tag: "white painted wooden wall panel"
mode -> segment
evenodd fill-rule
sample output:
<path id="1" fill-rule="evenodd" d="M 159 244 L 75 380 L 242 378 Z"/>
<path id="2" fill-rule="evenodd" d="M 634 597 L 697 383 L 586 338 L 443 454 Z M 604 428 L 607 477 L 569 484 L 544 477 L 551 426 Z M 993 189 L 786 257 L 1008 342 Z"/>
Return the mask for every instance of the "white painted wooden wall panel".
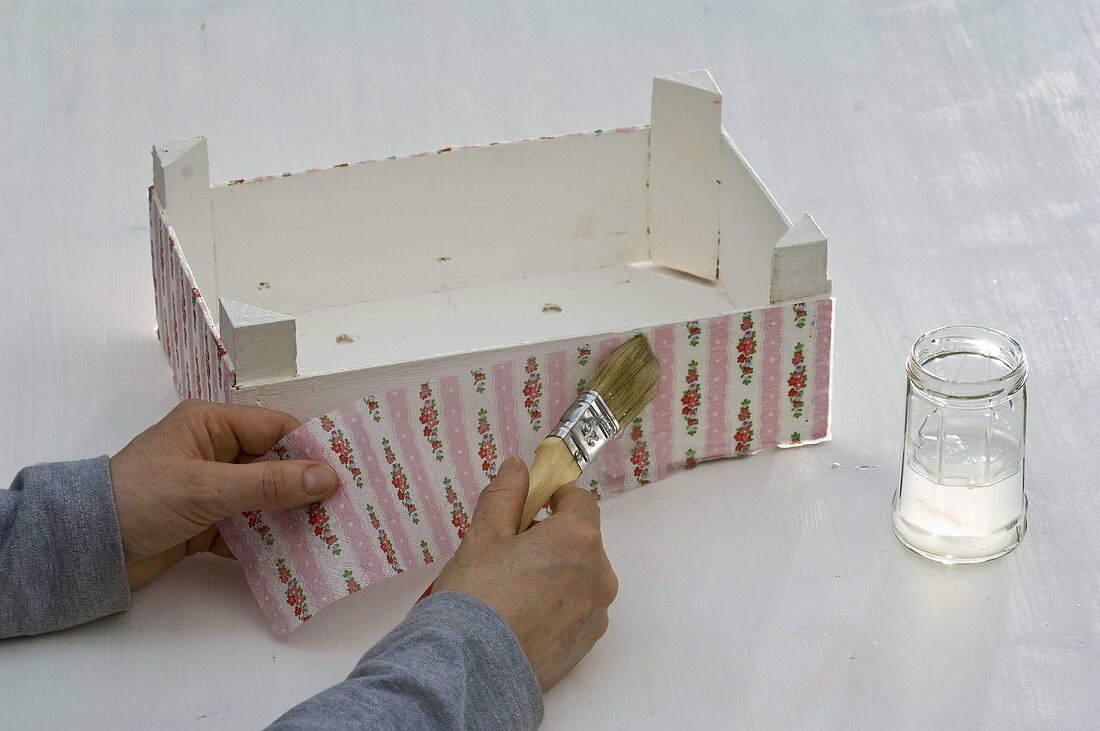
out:
<path id="1" fill-rule="evenodd" d="M 651 77 L 675 69 L 708 67 L 724 91 L 724 124 L 786 211 L 810 211 L 830 238 L 829 264 L 838 306 L 832 443 L 700 468 L 604 504 L 605 544 L 622 583 L 608 635 L 546 699 L 547 728 L 1090 728 L 1100 716 L 1100 497 L 1096 491 L 1100 282 L 1092 275 L 1100 266 L 1100 7 L 1085 0 L 1061 2 L 688 2 L 581 2 L 384 4 L 259 2 L 0 2 L 0 408 L 7 417 L 0 441 L 0 481 L 27 463 L 113 452 L 175 403 L 168 366 L 154 337 L 146 197 L 151 144 L 202 132 L 211 138 L 213 180 L 442 147 L 455 141 L 502 140 L 648 120 Z M 0 643 L 0 707 L 12 728 L 254 728 L 345 675 L 358 656 L 401 618 L 432 577 L 418 570 L 371 588 L 323 613 L 287 642 L 272 638 L 236 565 L 213 558 L 191 560 L 137 593 L 131 612 L 56 635 Z M 1018 552 L 985 566 L 945 569 L 905 552 L 889 533 L 888 507 L 900 464 L 905 351 L 920 331 L 949 322 L 980 322 L 1010 331 L 1023 342 L 1033 367 L 1028 448 L 1029 532 Z"/>
<path id="2" fill-rule="evenodd" d="M 743 307 L 751 307 L 753 302 L 769 301 L 773 271 L 773 255 L 776 243 L 786 234 L 790 225 L 789 220 L 728 134 L 723 134 L 720 149 L 720 171 L 719 278 L 734 304 Z"/>
<path id="3" fill-rule="evenodd" d="M 588 270 L 648 259 L 645 194 L 649 130 L 640 130 L 506 144 L 355 165 L 212 189 L 221 295 L 289 314 L 364 301 L 378 301 L 521 279 L 535 272 L 547 274 Z M 474 142 L 455 132 L 455 144 Z"/>
<path id="4" fill-rule="evenodd" d="M 731 306 L 722 288 L 683 274 L 675 275 L 647 263 L 635 266 L 606 268 L 578 273 L 500 283 L 495 286 L 413 297 L 405 300 L 359 304 L 298 315 L 299 379 L 243 387 L 232 396 L 237 403 L 254 403 L 291 413 L 301 419 L 317 416 L 370 394 L 459 373 L 493 362 L 502 362 L 563 347 L 550 344 L 569 338 L 580 338 L 574 345 L 592 344 L 612 334 L 619 335 L 656 324 L 677 323 L 731 313 Z M 544 313 L 544 302 L 559 305 L 561 312 Z M 608 292 L 616 296 L 601 295 L 594 306 L 593 292 Z M 422 332 L 432 332 L 432 338 L 416 337 Z M 336 342 L 336 334 L 346 335 L 344 341 Z"/>
<path id="5" fill-rule="evenodd" d="M 650 251 L 653 261 L 708 280 L 717 280 L 719 209 L 719 149 L 721 141 L 721 93 L 708 71 L 701 69 L 662 75 L 653 80 L 650 144 L 648 228 Z"/>
<path id="6" fill-rule="evenodd" d="M 152 173 L 155 192 L 165 210 L 169 212 L 169 220 L 179 239 L 187 240 L 187 260 L 197 284 L 208 300 L 216 322 L 219 316 L 216 257 L 208 166 L 207 143 L 203 137 L 156 143 L 152 149 L 153 164 Z"/>

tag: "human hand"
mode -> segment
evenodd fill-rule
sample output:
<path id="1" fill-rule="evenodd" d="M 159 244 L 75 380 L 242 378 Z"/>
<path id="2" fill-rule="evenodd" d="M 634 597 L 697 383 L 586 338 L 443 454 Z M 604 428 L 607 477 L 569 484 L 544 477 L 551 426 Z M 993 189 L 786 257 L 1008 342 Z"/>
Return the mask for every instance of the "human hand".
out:
<path id="1" fill-rule="evenodd" d="M 212 403 L 198 400 L 180 402 L 164 419 L 140 434 L 110 460 L 110 472 L 130 588 L 135 589 L 189 555 L 207 550 L 232 559 L 232 554 L 218 534 L 215 523 L 233 514 L 256 509 L 290 508 L 322 500 L 337 488 L 336 473 L 325 463 L 305 461 L 271 461 L 249 464 L 300 424 L 291 415 L 258 407 Z"/>
<path id="2" fill-rule="evenodd" d="M 433 592 L 452 590 L 472 595 L 493 609 L 512 628 L 544 692 L 554 686 L 592 647 L 608 628 L 608 608 L 617 593 L 618 581 L 602 546 L 599 506 L 591 493 L 571 485 L 560 488 L 551 499 L 552 515 L 521 533 L 518 529 L 528 489 L 528 469 L 520 459 L 508 459 L 478 499 L 472 523 L 458 550 L 436 579 Z"/>

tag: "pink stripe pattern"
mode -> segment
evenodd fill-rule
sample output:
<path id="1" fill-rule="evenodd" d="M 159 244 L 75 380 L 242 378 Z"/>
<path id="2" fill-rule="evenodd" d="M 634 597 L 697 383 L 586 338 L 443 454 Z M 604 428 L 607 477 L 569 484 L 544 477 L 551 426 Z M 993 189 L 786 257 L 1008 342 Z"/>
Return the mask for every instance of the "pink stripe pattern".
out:
<path id="1" fill-rule="evenodd" d="M 442 420 L 446 435 L 451 464 L 468 505 L 472 508 L 482 488 L 480 473 L 472 458 L 468 447 L 466 422 L 470 417 L 463 408 L 459 378 L 452 376 L 441 379 L 438 390 L 443 407 Z"/>
<path id="2" fill-rule="evenodd" d="M 655 329 L 652 342 L 654 353 L 661 367 L 661 383 L 659 392 L 653 403 L 649 440 L 652 446 L 655 467 L 654 476 L 657 480 L 666 475 L 673 468 L 674 462 L 672 455 L 673 408 L 675 387 L 673 370 L 675 333 L 672 325 L 664 325 Z"/>
<path id="3" fill-rule="evenodd" d="M 781 362 L 782 340 L 783 306 L 767 308 L 762 314 L 763 326 L 763 348 L 761 368 L 762 373 L 759 414 L 760 430 L 758 446 L 770 446 L 776 444 L 778 435 L 780 399 L 785 395 L 783 366 Z"/>
<path id="4" fill-rule="evenodd" d="M 408 527 L 396 500 L 390 478 L 377 452 L 377 443 L 381 438 L 373 438 L 367 424 L 358 410 L 347 412 L 344 422 L 348 429 L 348 436 L 352 443 L 359 446 L 358 452 L 362 459 L 373 500 L 373 504 L 381 514 L 379 519 L 396 553 L 397 566 L 392 566 L 395 572 L 403 571 L 405 567 L 416 564 L 417 553 L 412 550 Z M 338 469 L 338 474 L 343 475 Z"/>
<path id="5" fill-rule="evenodd" d="M 351 550 L 358 565 L 360 578 L 363 574 L 373 583 L 388 575 L 383 566 L 384 559 L 379 553 L 373 533 L 363 523 L 362 508 L 357 501 L 358 488 L 345 482 L 341 482 L 340 488 L 324 503 L 337 524 L 337 534 L 343 538 L 342 545 Z M 328 445 L 312 440 L 295 441 L 294 452 L 288 446 L 284 453 L 275 456 L 281 459 L 299 459 L 321 461 L 328 461 L 339 473 L 343 466 Z M 340 409 L 341 417 L 351 409 L 344 407 Z"/>
<path id="6" fill-rule="evenodd" d="M 337 469 L 342 484 L 335 496 L 324 503 L 342 552 L 335 556 L 311 530 L 306 509 L 235 516 L 221 523 L 221 533 L 244 567 L 250 586 L 276 634 L 290 632 L 338 598 L 429 560 L 447 560 L 467 526 L 486 478 L 476 454 L 479 411 L 483 409 L 502 458 L 514 453 L 531 461 L 534 445 L 553 425 L 573 397 L 579 379 L 590 383 L 599 367 L 631 332 L 597 341 L 590 354 L 586 340 L 565 341 L 511 361 L 485 363 L 483 367 L 369 398 L 371 414 L 362 400 L 311 421 L 281 440 L 265 458 L 308 457 L 327 459 Z M 798 329 L 788 304 L 645 330 L 661 365 L 661 386 L 654 403 L 593 461 L 580 484 L 606 497 L 693 466 L 698 461 L 738 455 L 736 430 L 752 428 L 751 450 L 792 443 L 789 435 L 778 434 L 782 404 L 786 404 L 789 363 L 781 362 L 784 343 L 799 341 L 814 349 L 804 409 L 813 440 L 828 436 L 833 302 L 826 297 L 805 302 L 816 317 L 813 326 Z M 536 359 L 541 377 L 541 431 L 530 430 L 533 417 L 517 394 L 530 356 Z M 736 360 L 743 318 L 752 323 L 757 344 L 748 378 Z M 680 414 L 685 385 L 699 382 L 699 428 Z M 218 376 L 213 370 L 196 381 L 183 355 L 178 363 L 184 381 L 217 397 Z M 438 412 L 425 417 L 430 436 L 421 437 L 411 404 L 427 404 L 420 394 L 429 392 Z M 403 484 L 407 481 L 419 520 L 413 521 L 392 482 Z M 156 285 L 167 290 L 186 273 L 160 266 Z M 181 321 L 161 309 L 169 300 L 157 300 L 164 334 Z M 385 461 L 382 439 L 389 439 L 391 464 Z M 154 246 L 154 258 L 172 254 Z M 751 406 L 742 417 L 743 402 Z"/>
<path id="7" fill-rule="evenodd" d="M 829 434 L 831 410 L 830 400 L 832 352 L 833 314 L 833 299 L 823 298 L 817 302 L 815 329 L 815 342 L 816 352 L 814 366 L 813 401 L 813 417 L 811 431 L 811 440 L 822 440 L 828 438 Z"/>
<path id="8" fill-rule="evenodd" d="M 626 474 L 631 468 L 628 462 L 628 456 L 624 457 L 623 436 L 610 441 L 603 448 L 600 459 L 605 466 L 601 484 L 605 486 L 607 494 L 614 494 L 622 492 L 627 489 Z M 597 346 L 598 359 L 601 364 L 622 344 L 624 338 L 613 338 L 600 341 Z M 624 433 L 628 433 L 630 429 L 630 424 L 623 424 Z M 593 374 L 599 369 L 595 367 Z"/>
<path id="9" fill-rule="evenodd" d="M 198 398 L 220 402 L 228 402 L 236 380 L 229 359 L 217 335 L 212 315 L 198 288 L 190 268 L 152 188 L 149 189 L 149 199 L 154 292 L 159 338 L 172 367 L 174 383 L 181 398 Z"/>
<path id="10" fill-rule="evenodd" d="M 219 528 L 219 533 L 227 543 L 239 547 L 234 553 L 244 572 L 247 581 L 262 611 L 269 621 L 272 629 L 277 635 L 285 635 L 291 631 L 292 627 L 277 598 L 271 592 L 270 571 L 268 566 L 261 565 L 261 561 L 270 560 L 273 567 L 275 558 L 262 551 L 242 533 L 249 530 L 246 523 L 234 520 L 224 522 Z"/>
<path id="11" fill-rule="evenodd" d="M 707 379 L 703 401 L 706 405 L 706 444 L 703 459 L 715 459 L 728 453 L 732 442 L 728 416 L 728 370 L 730 354 L 729 349 L 730 317 L 726 316 L 711 319 L 706 325 L 708 334 Z"/>
<path id="12" fill-rule="evenodd" d="M 515 393 L 516 384 L 515 380 L 516 368 L 514 363 L 508 362 L 492 366 L 492 384 L 497 404 L 497 419 L 493 422 L 501 439 L 502 452 L 500 461 L 513 456 L 521 456 L 521 451 L 518 433 L 518 426 L 519 420 L 517 415 Z"/>
<path id="13" fill-rule="evenodd" d="M 569 386 L 565 382 L 566 356 L 565 351 L 556 351 L 547 355 L 547 406 L 544 433 L 553 429 L 567 405 L 566 400 Z"/>
<path id="14" fill-rule="evenodd" d="M 295 574 L 304 586 L 305 594 L 311 605 L 326 606 L 337 599 L 331 589 L 318 559 L 318 545 L 308 521 L 306 511 L 302 509 L 268 511 L 267 514 L 277 532 L 281 536 L 289 554 L 293 555 L 296 568 Z"/>
<path id="15" fill-rule="evenodd" d="M 397 451 L 401 456 L 408 471 L 413 492 L 417 497 L 417 504 L 423 511 L 430 527 L 433 541 L 439 552 L 450 554 L 457 550 L 457 544 L 452 544 L 449 530 L 446 527 L 446 522 L 437 503 L 439 493 L 426 470 L 418 447 L 414 440 L 414 432 L 416 428 L 412 423 L 405 398 L 407 394 L 403 391 L 390 391 L 386 398 L 396 437 Z"/>

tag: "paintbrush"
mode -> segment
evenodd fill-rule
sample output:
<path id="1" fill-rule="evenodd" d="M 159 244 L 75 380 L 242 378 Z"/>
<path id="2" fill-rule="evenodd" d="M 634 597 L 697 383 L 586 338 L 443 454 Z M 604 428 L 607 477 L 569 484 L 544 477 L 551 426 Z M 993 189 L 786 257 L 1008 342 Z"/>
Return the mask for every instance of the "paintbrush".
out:
<path id="1" fill-rule="evenodd" d="M 519 531 L 526 531 L 538 512 L 561 486 L 568 485 L 577 479 L 608 441 L 615 439 L 656 396 L 661 379 L 661 369 L 645 335 L 636 335 L 618 347 L 597 371 L 590 387 L 577 396 L 548 437 L 538 444 L 531 466 L 524 511 L 518 525 Z M 436 583 L 432 582 L 417 601 L 430 595 Z"/>
<path id="2" fill-rule="evenodd" d="M 529 489 L 519 528 L 525 531 L 538 512 L 561 486 L 574 482 L 609 440 L 620 435 L 624 429 L 656 396 L 660 379 L 660 368 L 645 336 L 639 334 L 617 348 L 597 372 L 588 389 L 581 393 L 565 413 L 552 433 L 539 444 L 531 467 Z"/>
<path id="3" fill-rule="evenodd" d="M 634 420 L 657 394 L 660 378 L 660 367 L 644 335 L 639 334 L 617 348 L 599 369 L 587 390 L 583 391 L 566 411 L 551 434 L 538 445 L 530 470 L 529 488 L 518 529 L 522 531 L 528 528 L 539 511 L 559 488 L 576 481 L 607 442 L 621 434 L 624 427 Z M 435 586 L 433 582 L 419 599 L 429 596 Z"/>

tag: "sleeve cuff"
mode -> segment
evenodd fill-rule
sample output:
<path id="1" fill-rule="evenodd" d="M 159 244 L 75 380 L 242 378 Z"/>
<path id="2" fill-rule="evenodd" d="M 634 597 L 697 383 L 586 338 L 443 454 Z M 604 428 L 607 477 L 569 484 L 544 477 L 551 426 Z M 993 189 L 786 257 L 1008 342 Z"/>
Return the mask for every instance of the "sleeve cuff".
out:
<path id="1" fill-rule="evenodd" d="M 449 629 L 461 636 L 477 682 L 470 684 L 467 695 L 467 713 L 474 718 L 508 719 L 510 728 L 535 728 L 541 723 L 544 711 L 542 694 L 532 668 L 512 630 L 503 619 L 484 603 L 470 595 L 450 590 L 432 595 L 415 605 L 404 622 L 427 623 Z"/>
<path id="2" fill-rule="evenodd" d="M 74 554 L 73 568 L 79 575 L 74 584 L 75 598 L 88 612 L 87 621 L 132 608 L 132 600 L 126 568 L 121 534 L 115 502 L 108 457 L 104 456 L 73 463 L 74 468 L 66 481 L 71 490 L 65 501 L 72 507 L 64 512 L 72 516 L 73 536 L 80 536 L 84 542 Z"/>
<path id="3" fill-rule="evenodd" d="M 0 608 L 0 629 L 6 635 L 31 635 L 67 628 L 130 608 L 131 600 L 107 456 L 93 459 L 38 465 L 21 470 L 7 496 L 8 535 L 0 548 L 0 562 L 9 574 L 0 581 L 0 594 L 8 595 Z"/>

